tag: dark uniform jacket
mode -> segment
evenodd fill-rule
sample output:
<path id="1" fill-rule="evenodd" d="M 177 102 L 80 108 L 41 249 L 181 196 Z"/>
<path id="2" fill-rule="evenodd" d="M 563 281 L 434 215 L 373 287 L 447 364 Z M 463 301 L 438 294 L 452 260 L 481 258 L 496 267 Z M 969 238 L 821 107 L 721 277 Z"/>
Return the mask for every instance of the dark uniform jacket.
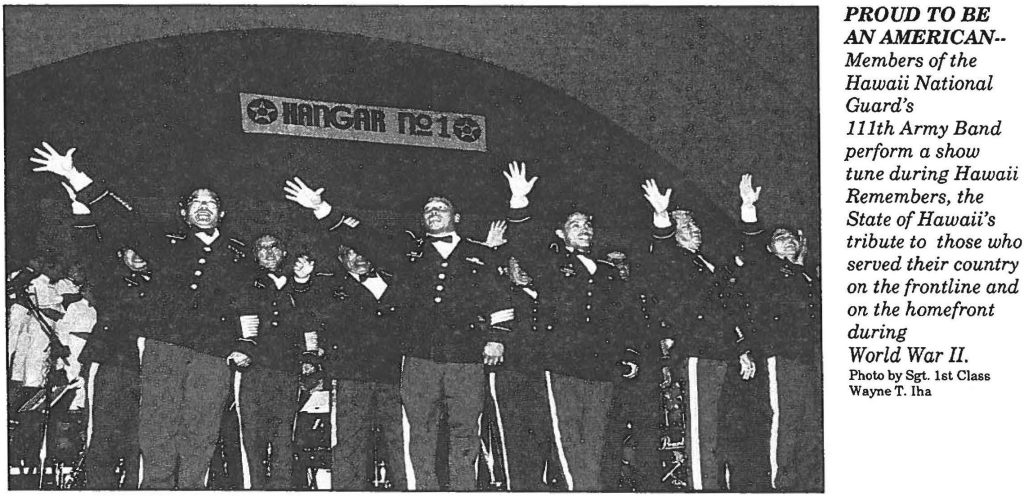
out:
<path id="1" fill-rule="evenodd" d="M 819 362 L 821 342 L 820 327 L 820 288 L 817 281 L 804 267 L 779 258 L 765 250 L 771 234 L 755 223 L 747 223 L 742 226 L 746 237 L 740 259 L 743 264 L 737 271 L 738 281 L 750 300 L 752 325 L 757 329 L 757 353 L 765 357 L 777 355 L 796 360 L 811 365 Z"/>
<path id="2" fill-rule="evenodd" d="M 409 311 L 401 296 L 400 288 L 391 274 L 378 269 L 378 274 L 388 285 L 380 299 L 376 299 L 371 291 L 343 269 L 330 273 L 322 273 L 316 278 L 317 312 L 323 325 L 319 335 L 320 347 L 325 350 L 324 371 L 328 376 L 342 380 L 398 384 L 400 379 L 402 356 L 402 332 L 406 327 L 404 315 Z"/>
<path id="3" fill-rule="evenodd" d="M 583 262 L 559 242 L 539 248 L 535 241 L 544 237 L 544 228 L 531 227 L 527 231 L 528 209 L 514 209 L 509 212 L 508 221 L 516 231 L 511 238 L 509 250 L 518 257 L 525 271 L 533 280 L 532 286 L 538 293 L 539 332 L 544 333 L 539 357 L 547 370 L 588 380 L 611 381 L 620 376 L 623 370 L 619 365 L 627 348 L 632 348 L 642 325 L 639 307 L 629 286 L 613 263 L 590 255 L 597 268 L 592 275 Z"/>
<path id="4" fill-rule="evenodd" d="M 140 317 L 144 319 L 140 332 L 145 337 L 185 347 L 214 356 L 226 357 L 233 351 L 246 351 L 245 343 L 240 341 L 240 326 L 238 320 L 238 296 L 249 274 L 245 245 L 222 230 L 214 242 L 207 246 L 193 233 L 186 231 L 172 231 L 156 236 L 148 235 L 139 228 L 137 216 L 124 214 L 133 211 L 131 205 L 96 181 L 78 193 L 78 199 L 88 205 L 101 228 L 110 223 L 131 223 L 129 227 L 115 226 L 122 238 L 118 244 L 132 246 L 147 261 L 154 275 L 151 285 L 152 302 Z"/>
<path id="5" fill-rule="evenodd" d="M 545 353 L 548 324 L 542 321 L 541 302 L 533 281 L 525 272 L 516 256 L 506 249 L 499 249 L 502 263 L 500 270 L 516 317 L 513 321 L 501 324 L 510 330 L 502 339 L 506 348 L 503 363 L 492 368 L 493 371 L 513 370 L 526 373 L 543 372 L 546 363 L 541 359 Z"/>
<path id="6" fill-rule="evenodd" d="M 72 238 L 76 246 L 78 255 L 85 263 L 90 303 L 97 309 L 97 321 L 78 359 L 83 363 L 92 362 L 128 368 L 138 368 L 140 363 L 137 341 L 141 331 L 142 316 L 152 310 L 152 285 L 153 275 L 151 271 L 136 272 L 129 269 L 118 254 L 120 247 L 113 232 L 105 233 L 99 229 L 91 215 L 75 215 L 72 228 Z"/>
<path id="7" fill-rule="evenodd" d="M 675 222 L 671 226 L 654 230 L 650 246 L 651 266 L 645 275 L 647 301 L 646 306 L 654 329 L 659 329 L 663 337 L 671 337 L 675 342 L 674 348 L 679 356 L 684 356 L 731 361 L 750 350 L 754 335 L 748 324 L 746 299 L 738 286 L 729 264 L 712 264 L 702 253 L 694 253 L 679 247 L 674 240 Z"/>
<path id="8" fill-rule="evenodd" d="M 408 232 L 400 233 L 379 231 L 362 223 L 356 228 L 350 228 L 343 222 L 347 217 L 335 210 L 330 217 L 324 220 L 330 231 L 339 233 L 341 240 L 376 263 L 394 269 L 398 285 L 396 299 L 405 305 L 403 351 L 407 355 L 443 363 L 474 363 L 482 361 L 483 349 L 487 342 L 501 342 L 505 331 L 490 325 L 490 314 L 509 307 L 508 294 L 503 288 L 496 251 L 464 236 L 446 260 L 427 239 Z"/>
<path id="9" fill-rule="evenodd" d="M 274 274 L 274 276 L 287 278 L 284 286 L 278 288 L 267 269 L 256 267 L 248 285 L 240 291 L 244 300 L 239 313 L 246 315 L 258 315 L 260 320 L 257 336 L 251 340 L 255 346 L 252 350 L 253 365 L 298 374 L 301 354 L 305 349 L 304 332 L 317 331 L 318 327 L 311 291 L 313 276 L 306 283 L 297 283 L 291 275 Z"/>

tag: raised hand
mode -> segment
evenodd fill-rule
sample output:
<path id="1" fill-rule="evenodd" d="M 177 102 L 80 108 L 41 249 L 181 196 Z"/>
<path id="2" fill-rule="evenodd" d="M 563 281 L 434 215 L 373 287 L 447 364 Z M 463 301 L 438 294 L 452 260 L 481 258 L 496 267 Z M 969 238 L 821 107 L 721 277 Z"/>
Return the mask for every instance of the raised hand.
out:
<path id="1" fill-rule="evenodd" d="M 740 195 L 744 205 L 752 205 L 758 201 L 761 190 L 760 186 L 755 189 L 752 185 L 752 174 L 743 174 L 739 186 Z"/>
<path id="2" fill-rule="evenodd" d="M 505 237 L 507 226 L 506 221 L 502 220 L 491 222 L 487 237 L 485 243 L 486 246 L 493 248 L 504 245 L 508 241 Z"/>
<path id="3" fill-rule="evenodd" d="M 42 146 L 46 149 L 33 148 L 38 157 L 30 157 L 29 160 L 42 166 L 34 168 L 32 172 L 49 172 L 67 178 L 71 177 L 76 171 L 73 165 L 72 155 L 76 150 L 76 148 L 71 148 L 63 155 L 56 151 L 52 146 L 45 142 L 42 142 Z"/>
<path id="4" fill-rule="evenodd" d="M 293 273 L 295 278 L 304 281 L 309 278 L 315 268 L 315 262 L 306 256 L 300 256 L 295 261 L 293 268 Z"/>
<path id="5" fill-rule="evenodd" d="M 323 204 L 322 195 L 324 188 L 314 190 L 306 185 L 300 178 L 295 177 L 291 180 L 287 180 L 284 189 L 287 199 L 296 203 L 308 209 L 314 210 Z"/>
<path id="6" fill-rule="evenodd" d="M 534 185 L 538 178 L 536 176 L 528 180 L 526 178 L 526 163 L 513 161 L 508 165 L 508 171 L 503 173 L 507 180 L 512 197 L 526 197 L 531 192 Z"/>
<path id="7" fill-rule="evenodd" d="M 656 213 L 662 213 L 667 211 L 672 193 L 672 188 L 667 188 L 664 193 L 661 193 L 655 180 L 648 178 L 642 186 L 645 198 L 650 204 Z"/>

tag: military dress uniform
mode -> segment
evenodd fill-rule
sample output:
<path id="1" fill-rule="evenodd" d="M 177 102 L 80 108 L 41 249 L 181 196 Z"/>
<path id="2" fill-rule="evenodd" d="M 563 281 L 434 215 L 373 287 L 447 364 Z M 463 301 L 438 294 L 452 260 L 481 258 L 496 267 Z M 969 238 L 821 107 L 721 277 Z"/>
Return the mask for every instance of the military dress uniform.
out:
<path id="1" fill-rule="evenodd" d="M 394 268 L 407 310 L 404 319 L 404 355 L 400 393 L 410 426 L 409 449 L 417 490 L 440 490 L 435 465 L 440 408 L 447 408 L 449 428 L 449 473 L 451 490 L 472 490 L 476 488 L 476 460 L 480 450 L 477 422 L 484 408 L 485 381 L 482 350 L 487 342 L 501 342 L 504 333 L 492 325 L 491 316 L 498 311 L 510 308 L 507 292 L 503 290 L 494 250 L 478 242 L 452 235 L 441 238 L 432 238 L 407 232 L 390 234 L 362 225 L 352 229 L 344 221 L 348 218 L 339 212 L 333 211 L 324 221 L 332 232 L 339 232 L 342 241 L 377 263 Z"/>
<path id="2" fill-rule="evenodd" d="M 150 238 L 136 226 L 123 229 L 126 244 L 135 247 L 153 270 L 152 303 L 147 309 L 146 325 L 139 334 L 147 338 L 142 360 L 139 439 L 144 465 L 142 487 L 148 489 L 202 489 L 220 425 L 222 407 L 231 393 L 231 373 L 224 360 L 233 351 L 251 352 L 251 344 L 241 340 L 237 313 L 239 289 L 247 278 L 245 244 L 217 230 L 207 233 L 190 230 L 176 230 Z M 133 210 L 125 201 L 99 183 L 93 182 L 78 193 L 78 199 L 89 206 L 100 225 L 123 219 L 124 212 Z"/>
<path id="3" fill-rule="evenodd" d="M 644 312 L 651 335 L 645 341 L 647 347 L 664 339 L 671 339 L 669 375 L 664 377 L 660 366 L 647 366 L 642 388 L 649 389 L 669 377 L 681 384 L 685 422 L 681 432 L 667 433 L 662 440 L 652 435 L 664 426 L 664 415 L 661 419 L 648 418 L 636 427 L 642 440 L 637 464 L 644 481 L 644 490 L 669 490 L 661 482 L 665 470 L 656 462 L 658 458 L 651 445 L 668 452 L 670 446 L 681 446 L 685 461 L 686 487 L 695 490 L 724 490 L 724 452 L 719 445 L 719 404 L 724 386 L 739 381 L 739 356 L 751 351 L 753 333 L 747 324 L 745 298 L 738 289 L 728 264 L 713 264 L 703 253 L 687 251 L 674 242 L 676 225 L 654 229 L 647 259 L 649 265 L 645 271 Z M 645 358 L 656 354 L 645 351 Z M 658 394 L 649 392 L 645 397 L 652 397 Z"/>
<path id="4" fill-rule="evenodd" d="M 318 274 L 316 308 L 323 324 L 317 340 L 325 353 L 322 360 L 324 376 L 334 382 L 335 396 L 333 419 L 336 423 L 337 441 L 332 448 L 331 490 L 366 490 L 372 488 L 370 470 L 374 448 L 374 430 L 379 428 L 382 435 L 381 455 L 386 459 L 387 475 L 394 488 L 403 489 L 407 487 L 402 427 L 402 410 L 399 388 L 402 361 L 401 340 L 404 316 L 408 311 L 400 287 L 392 274 L 380 268 L 361 277 L 342 270 Z"/>
<path id="5" fill-rule="evenodd" d="M 823 491 L 823 444 L 821 358 L 820 282 L 802 266 L 777 257 L 764 251 L 770 232 L 763 231 L 758 223 L 746 223 L 743 228 L 747 236 L 741 260 L 743 264 L 738 273 L 750 297 L 753 323 L 759 330 L 757 353 L 766 358 L 767 386 L 770 403 L 777 405 L 768 443 L 775 447 L 776 458 L 770 460 L 772 488 L 784 491 Z"/>
<path id="6" fill-rule="evenodd" d="M 139 445 L 138 436 L 140 389 L 140 357 L 137 332 L 131 312 L 145 312 L 152 272 L 134 272 L 121 265 L 120 280 L 104 281 L 105 288 L 96 287 L 93 291 L 98 305 L 98 323 L 79 358 L 84 364 L 90 362 L 98 364 L 92 387 L 91 407 L 92 433 L 86 456 L 87 488 L 96 489 L 137 488 L 139 481 Z M 115 469 L 123 458 L 123 484 L 115 475 Z"/>
<path id="7" fill-rule="evenodd" d="M 542 318 L 539 296 L 530 277 L 521 267 L 516 255 L 504 246 L 500 251 L 504 265 L 503 270 L 507 275 L 506 283 L 517 318 L 507 324 L 511 332 L 503 339 L 507 348 L 503 363 L 491 369 L 489 387 L 494 404 L 502 445 L 503 464 L 507 472 L 506 489 L 512 491 L 541 492 L 550 490 L 544 479 L 544 470 L 553 446 L 552 429 L 543 360 L 548 333 L 547 320 Z"/>
<path id="8" fill-rule="evenodd" d="M 124 236 L 115 229 L 100 230 L 91 213 L 74 215 L 72 231 L 78 254 L 85 262 L 90 298 L 97 310 L 97 322 L 79 357 L 86 371 L 94 362 L 97 366 L 90 387 L 90 433 L 85 455 L 86 489 L 137 489 L 139 482 L 139 444 L 138 437 L 140 386 L 140 360 L 139 337 L 152 303 L 152 272 L 148 267 L 142 271 L 133 271 L 125 265 L 119 251 Z M 123 471 L 119 477 L 116 472 L 119 465 Z"/>
<path id="9" fill-rule="evenodd" d="M 258 267 L 243 292 L 243 314 L 259 315 L 260 323 L 254 340 L 256 345 L 251 354 L 252 364 L 242 371 L 238 394 L 238 414 L 241 425 L 241 443 L 246 455 L 251 489 L 288 489 L 291 485 L 293 453 L 292 442 L 292 429 L 298 405 L 299 373 L 300 356 L 304 350 L 304 333 L 317 329 L 311 290 L 311 280 L 299 282 L 292 276 L 284 275 Z"/>
<path id="10" fill-rule="evenodd" d="M 599 491 L 603 488 L 601 469 L 616 382 L 622 376 L 619 364 L 639 325 L 639 312 L 616 265 L 606 260 L 595 259 L 586 254 L 573 252 L 558 242 L 523 254 L 520 263 L 533 280 L 538 297 L 545 347 L 538 358 L 545 367 L 553 434 L 566 486 L 575 491 Z M 524 231 L 530 214 L 527 208 L 511 209 L 507 218 L 517 231 Z M 537 241 L 540 229 L 532 228 L 533 234 L 518 232 L 514 235 Z"/>

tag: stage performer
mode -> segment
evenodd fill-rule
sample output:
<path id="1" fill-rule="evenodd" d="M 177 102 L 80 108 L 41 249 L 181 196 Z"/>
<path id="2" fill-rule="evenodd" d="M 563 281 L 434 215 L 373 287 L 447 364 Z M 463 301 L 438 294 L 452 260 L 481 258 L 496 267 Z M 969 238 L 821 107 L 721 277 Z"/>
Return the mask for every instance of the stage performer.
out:
<path id="1" fill-rule="evenodd" d="M 601 491 L 601 469 L 615 388 L 622 375 L 621 361 L 641 324 L 639 309 L 616 262 L 593 256 L 594 228 L 590 214 L 576 210 L 564 217 L 553 231 L 558 238 L 551 243 L 551 232 L 531 217 L 528 196 L 537 178 L 526 180 L 526 164 L 512 162 L 506 175 L 512 193 L 508 218 L 511 240 L 523 243 L 511 249 L 522 269 L 530 278 L 538 296 L 540 321 L 536 323 L 544 350 L 537 358 L 544 370 L 554 440 L 566 487 L 572 491 Z"/>
<path id="2" fill-rule="evenodd" d="M 769 397 L 773 412 L 769 442 L 775 456 L 769 460 L 771 468 L 771 488 L 779 491 L 818 492 L 823 490 L 823 444 L 821 359 L 820 282 L 804 265 L 808 250 L 807 241 L 801 230 L 786 226 L 778 226 L 771 230 L 762 229 L 755 203 L 759 200 L 761 187 L 753 188 L 750 174 L 743 176 L 739 186 L 742 202 L 741 213 L 747 240 L 738 259 L 742 266 L 738 274 L 750 297 L 754 322 L 762 335 L 757 341 L 761 349 L 757 352 L 766 358 Z"/>
<path id="3" fill-rule="evenodd" d="M 447 410 L 449 426 L 449 469 L 451 490 L 464 491 L 476 489 L 475 463 L 480 450 L 478 423 L 484 404 L 484 365 L 496 365 L 502 361 L 504 353 L 501 326 L 514 318 L 507 292 L 503 290 L 494 251 L 483 244 L 460 236 L 456 231 L 460 216 L 451 201 L 443 197 L 431 197 L 423 207 L 422 219 L 425 235 L 409 233 L 391 234 L 375 230 L 335 209 L 321 198 L 322 188 L 314 190 L 297 178 L 286 183 L 287 198 L 311 210 L 331 232 L 337 233 L 346 245 L 381 265 L 394 268 L 406 308 L 404 354 L 400 391 L 410 426 L 409 448 L 416 490 L 440 490 L 435 468 L 438 423 L 442 407 Z"/>
<path id="4" fill-rule="evenodd" d="M 647 396 L 656 396 L 658 382 L 678 381 L 681 387 L 684 425 L 673 433 L 673 425 L 666 425 L 659 408 L 655 413 L 659 418 L 649 418 L 637 423 L 639 442 L 638 470 L 643 477 L 645 490 L 673 490 L 662 483 L 664 472 L 658 463 L 658 451 L 676 451 L 670 447 L 678 446 L 685 463 L 682 473 L 687 487 L 694 490 L 721 491 L 726 489 L 724 470 L 725 461 L 718 444 L 719 402 L 723 387 L 733 381 L 749 380 L 755 376 L 756 366 L 751 356 L 752 331 L 746 323 L 744 299 L 738 294 L 730 264 L 714 261 L 702 251 L 704 233 L 690 210 L 668 210 L 673 189 L 660 190 L 655 180 L 647 180 L 642 186 L 645 198 L 653 208 L 653 229 L 649 252 L 651 265 L 645 273 L 645 306 L 650 319 L 653 342 L 661 342 L 669 357 L 667 368 L 657 367 L 656 374 L 646 375 L 640 387 L 655 389 Z"/>
<path id="5" fill-rule="evenodd" d="M 396 489 L 407 489 L 402 427 L 402 408 L 399 390 L 402 359 L 401 347 L 404 317 L 408 310 L 394 272 L 380 267 L 349 246 L 340 243 L 337 247 L 338 270 L 318 273 L 316 307 L 322 326 L 315 340 L 324 352 L 321 360 L 324 378 L 332 382 L 335 390 L 332 419 L 336 424 L 337 441 L 332 448 L 331 490 L 360 491 L 374 489 L 373 480 L 384 475 Z M 372 460 L 374 452 L 374 431 L 380 429 L 382 445 L 377 452 L 385 460 Z M 385 461 L 386 474 L 378 473 L 382 466 L 372 465 L 373 477 L 368 477 L 373 461 Z"/>
<path id="6" fill-rule="evenodd" d="M 255 239 L 253 252 L 256 263 L 255 271 L 242 291 L 244 313 L 258 315 L 259 323 L 255 333 L 246 337 L 256 340 L 251 365 L 242 371 L 237 401 L 242 446 L 248 466 L 243 482 L 248 481 L 247 489 L 287 489 L 291 488 L 293 454 L 292 443 L 292 429 L 298 406 L 300 358 L 304 350 L 304 335 L 318 328 L 311 291 L 311 278 L 316 264 L 306 253 L 296 257 L 290 274 L 282 270 L 288 253 L 280 237 L 268 233 Z"/>
<path id="7" fill-rule="evenodd" d="M 144 464 L 143 489 L 203 489 L 220 424 L 222 408 L 231 391 L 231 370 L 227 365 L 248 366 L 253 343 L 242 339 L 242 332 L 249 333 L 259 323 L 256 315 L 238 315 L 236 299 L 248 273 L 243 263 L 247 255 L 244 244 L 218 229 L 225 214 L 216 192 L 201 187 L 179 202 L 179 212 L 186 226 L 157 236 L 147 236 L 144 228 L 137 226 L 119 229 L 153 269 L 153 306 L 140 333 L 147 338 L 142 360 L 139 438 Z M 30 160 L 41 165 L 33 171 L 53 173 L 63 178 L 81 201 L 92 210 L 99 226 L 119 220 L 135 209 L 119 195 L 73 166 L 73 148 L 62 154 L 44 142 Z"/>

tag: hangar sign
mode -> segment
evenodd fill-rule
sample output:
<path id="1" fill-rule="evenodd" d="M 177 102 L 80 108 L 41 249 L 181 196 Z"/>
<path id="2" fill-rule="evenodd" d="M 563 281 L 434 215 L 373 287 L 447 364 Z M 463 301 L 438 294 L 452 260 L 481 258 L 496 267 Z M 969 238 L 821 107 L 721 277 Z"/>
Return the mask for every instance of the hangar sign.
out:
<path id="1" fill-rule="evenodd" d="M 327 102 L 249 93 L 239 93 L 243 132 L 384 143 L 486 152 L 485 116 L 464 113 L 394 108 L 348 103 Z"/>

